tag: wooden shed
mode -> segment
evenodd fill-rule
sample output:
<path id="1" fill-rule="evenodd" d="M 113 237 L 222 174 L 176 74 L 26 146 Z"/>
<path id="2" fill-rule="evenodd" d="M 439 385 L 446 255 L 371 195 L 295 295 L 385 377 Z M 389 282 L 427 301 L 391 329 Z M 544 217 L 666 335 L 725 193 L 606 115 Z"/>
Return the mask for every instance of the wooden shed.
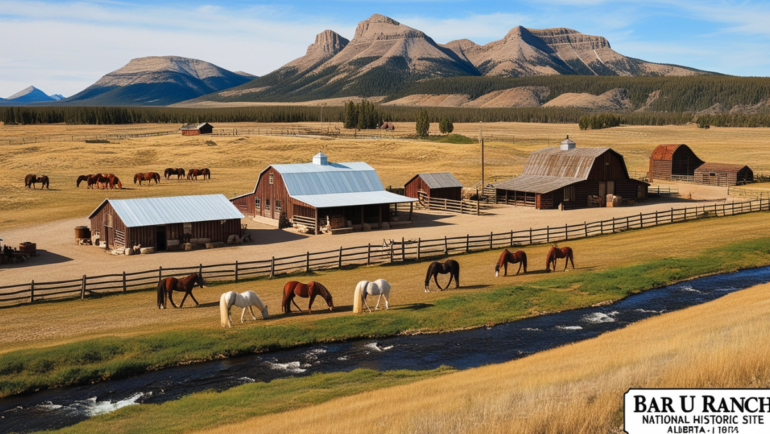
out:
<path id="1" fill-rule="evenodd" d="M 627 199 L 646 199 L 649 184 L 630 178 L 622 155 L 609 148 L 576 148 L 575 143 L 567 138 L 559 148 L 547 148 L 532 153 L 526 162 L 522 175 L 509 180 L 494 184 L 498 203 L 522 206 L 533 206 L 539 209 L 554 209 L 562 205 L 563 209 L 584 208 L 593 205 L 603 205 L 607 195 L 611 194 Z"/>
<path id="2" fill-rule="evenodd" d="M 429 198 L 440 198 L 454 200 L 462 200 L 462 190 L 463 186 L 450 172 L 440 172 L 436 173 L 425 173 L 417 174 L 405 184 L 405 196 L 413 198 L 420 199 L 419 193 L 422 192 Z"/>
<path id="3" fill-rule="evenodd" d="M 683 144 L 658 145 L 650 156 L 650 158 L 648 178 L 650 182 L 659 181 L 686 180 L 688 178 L 677 178 L 680 177 L 689 177 L 694 176 L 695 169 L 704 164 L 687 145 Z"/>
<path id="4" fill-rule="evenodd" d="M 304 164 L 278 164 L 269 166 L 260 173 L 254 191 L 231 199 L 232 203 L 243 213 L 254 216 L 255 220 L 280 227 L 285 222 L 306 226 L 317 235 L 322 228 L 329 228 L 334 233 L 342 233 L 364 228 L 383 228 L 386 222 L 390 226 L 411 224 L 413 199 L 386 191 L 374 169 L 364 162 L 341 163 L 331 163 L 323 152 L 313 156 L 313 162 Z M 402 211 L 409 210 L 408 221 L 398 216 L 400 204 Z"/>
<path id="5" fill-rule="evenodd" d="M 213 134 L 213 126 L 206 122 L 205 123 L 193 124 L 186 124 L 181 127 L 180 130 L 182 133 L 182 135 L 188 135 Z"/>
<path id="6" fill-rule="evenodd" d="M 135 246 L 153 247 L 158 251 L 166 250 L 171 239 L 183 243 L 195 238 L 210 238 L 212 242 L 226 242 L 230 235 L 241 235 L 241 220 L 243 216 L 226 197 L 220 194 L 213 195 L 166 197 L 118 200 L 106 199 L 89 216 L 92 234 L 97 235 L 112 249 Z"/>
<path id="7" fill-rule="evenodd" d="M 733 164 L 709 163 L 705 163 L 694 170 L 694 178 L 696 183 L 701 184 L 725 187 L 743 184 L 753 181 L 753 172 L 747 165 Z"/>

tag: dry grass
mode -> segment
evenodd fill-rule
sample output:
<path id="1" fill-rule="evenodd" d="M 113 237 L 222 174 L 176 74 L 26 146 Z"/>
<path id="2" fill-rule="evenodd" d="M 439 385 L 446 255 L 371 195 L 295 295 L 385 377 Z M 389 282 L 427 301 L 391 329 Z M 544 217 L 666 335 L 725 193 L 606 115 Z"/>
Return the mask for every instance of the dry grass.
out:
<path id="1" fill-rule="evenodd" d="M 310 138 L 252 137 L 193 137 L 170 136 L 125 140 L 107 145 L 66 142 L 0 146 L 0 161 L 4 161 L 4 169 L 0 176 L 0 227 L 13 227 L 86 215 L 106 197 L 121 198 L 187 194 L 222 193 L 229 197 L 252 190 L 258 172 L 269 164 L 307 162 L 316 151 L 323 150 L 334 161 L 366 161 L 377 169 L 384 185 L 401 186 L 416 173 L 428 171 L 451 171 L 465 185 L 474 185 L 480 178 L 480 151 L 477 145 L 460 145 L 394 140 L 326 140 Z M 581 131 L 573 124 L 494 123 L 483 125 L 485 134 L 515 136 L 516 143 L 487 142 L 485 167 L 487 180 L 505 179 L 520 172 L 530 152 L 548 145 L 556 145 L 567 134 L 581 146 L 610 146 L 625 155 L 629 170 L 647 171 L 649 155 L 656 145 L 663 143 L 690 143 L 700 157 L 707 161 L 750 164 L 754 170 L 770 170 L 770 149 L 766 146 L 768 130 L 759 128 L 713 128 L 705 130 L 690 126 L 648 127 L 624 127 L 593 131 Z M 172 130 L 179 126 L 170 124 L 141 124 L 137 125 L 83 126 L 54 125 L 0 126 L 0 137 L 40 136 L 60 134 L 135 133 Z M 164 182 L 158 187 L 135 188 L 131 182 L 135 172 L 162 171 L 167 167 L 211 167 L 214 175 L 210 183 Z M 77 175 L 101 171 L 116 173 L 130 188 L 123 191 L 94 191 L 74 188 Z M 23 178 L 28 172 L 50 176 L 52 189 L 49 193 L 23 189 Z M 318 126 L 310 123 L 296 124 L 221 123 L 215 127 L 234 128 Z M 478 124 L 455 124 L 455 132 L 478 138 Z M 397 131 L 412 131 L 413 123 L 399 123 Z M 206 140 L 213 140 L 217 146 L 207 146 Z"/>
<path id="2" fill-rule="evenodd" d="M 338 399 L 309 408 L 255 418 L 205 432 L 217 433 L 252 432 L 256 427 L 265 432 L 323 433 L 327 432 L 408 433 L 584 433 L 619 432 L 622 424 L 622 401 L 624 392 L 631 387 L 701 388 L 706 387 L 768 387 L 770 383 L 770 332 L 767 327 L 770 316 L 770 284 L 741 291 L 703 305 L 649 319 L 591 340 L 540 353 L 517 361 L 475 369 L 415 383 Z"/>

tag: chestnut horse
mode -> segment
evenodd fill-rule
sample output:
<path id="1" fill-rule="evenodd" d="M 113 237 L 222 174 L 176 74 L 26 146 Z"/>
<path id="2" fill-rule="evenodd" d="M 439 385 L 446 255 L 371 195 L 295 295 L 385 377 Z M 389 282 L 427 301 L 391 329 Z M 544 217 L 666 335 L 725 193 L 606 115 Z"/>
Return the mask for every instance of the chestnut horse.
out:
<path id="1" fill-rule="evenodd" d="M 109 179 L 109 186 L 112 190 L 114 188 L 121 189 L 122 189 L 122 184 L 118 177 L 117 178 L 114 174 L 110 174 L 106 177 Z"/>
<path id="2" fill-rule="evenodd" d="M 304 298 L 309 298 L 308 313 L 312 313 L 311 308 L 316 296 L 319 295 L 325 299 L 330 311 L 334 309 L 332 296 L 326 288 L 320 282 L 312 281 L 306 284 L 295 281 L 290 281 L 284 285 L 284 293 L 282 305 L 282 311 L 286 313 L 291 313 L 291 304 L 293 303 L 301 313 L 302 311 L 294 301 L 294 297 L 297 296 Z"/>
<path id="3" fill-rule="evenodd" d="M 189 169 L 188 173 L 187 174 L 187 180 L 197 180 L 197 178 L 200 174 L 201 175 L 200 169 Z"/>
<path id="4" fill-rule="evenodd" d="M 193 299 L 197 307 L 199 304 L 191 292 L 197 283 L 202 288 L 206 287 L 206 283 L 201 274 L 194 273 L 180 280 L 173 277 L 169 277 L 161 280 L 158 284 L 157 293 L 157 304 L 159 309 L 165 309 L 167 306 L 167 299 L 171 301 L 172 305 L 176 308 L 181 308 L 188 295 Z M 186 292 L 179 306 L 175 304 L 172 297 L 173 291 Z"/>
<path id="5" fill-rule="evenodd" d="M 456 288 L 459 288 L 460 267 L 458 262 L 450 259 L 443 263 L 433 262 L 429 265 L 425 280 L 425 291 L 426 293 L 430 292 L 429 288 L 430 280 L 432 277 L 436 284 L 441 291 L 448 289 L 453 277 L 455 280 Z M 450 274 L 450 278 L 445 288 L 442 288 L 438 282 L 437 278 L 438 274 Z"/>
<path id="6" fill-rule="evenodd" d="M 527 271 L 527 257 L 525 251 L 519 250 L 513 253 L 506 249 L 501 255 L 495 268 L 495 273 L 496 277 L 499 277 L 499 271 L 502 266 L 504 269 L 504 276 L 507 276 L 507 267 L 509 263 L 519 263 L 519 268 L 516 274 L 517 276 L 522 269 L 522 265 L 524 273 L 528 272 Z"/>
<path id="7" fill-rule="evenodd" d="M 34 188 L 34 186 L 37 181 L 37 176 L 34 174 L 27 174 L 25 178 L 25 187 L 30 188 Z"/>
<path id="8" fill-rule="evenodd" d="M 210 170 L 207 168 L 202 168 L 204 169 L 199 169 L 200 173 L 200 175 L 202 175 L 204 180 L 206 180 L 206 179 L 210 180 L 211 176 Z"/>
<path id="9" fill-rule="evenodd" d="M 49 179 L 46 175 L 42 175 L 42 176 L 36 178 L 36 182 L 41 183 L 41 189 L 44 188 L 49 189 Z"/>
<path id="10" fill-rule="evenodd" d="M 148 181 L 148 185 L 153 180 L 158 184 L 160 180 L 160 175 L 156 172 L 149 172 L 144 174 L 140 173 L 137 173 L 134 178 L 134 185 L 138 180 L 140 187 L 142 182 L 143 181 Z"/>
<path id="11" fill-rule="evenodd" d="M 575 269 L 573 257 L 573 250 L 569 247 L 564 247 L 560 249 L 555 246 L 549 250 L 547 257 L 546 269 L 547 273 L 551 271 L 551 263 L 553 266 L 553 270 L 556 271 L 556 264 L 558 258 L 565 258 L 565 272 L 571 262 L 573 270 Z"/>

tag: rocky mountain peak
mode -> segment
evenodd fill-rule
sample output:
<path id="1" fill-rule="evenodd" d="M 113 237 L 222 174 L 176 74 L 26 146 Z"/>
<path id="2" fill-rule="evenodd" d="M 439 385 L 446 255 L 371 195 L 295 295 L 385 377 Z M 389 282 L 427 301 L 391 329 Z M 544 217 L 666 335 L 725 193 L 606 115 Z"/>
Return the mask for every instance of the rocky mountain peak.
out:
<path id="1" fill-rule="evenodd" d="M 315 42 L 308 47 L 306 55 L 311 55 L 317 53 L 321 53 L 325 56 L 332 56 L 342 51 L 349 42 L 349 40 L 331 30 L 326 30 L 316 35 Z"/>
<path id="2" fill-rule="evenodd" d="M 385 16 L 378 14 L 374 14 L 368 19 L 360 22 L 357 27 L 353 40 L 357 42 L 380 40 L 414 38 L 426 38 L 426 35 L 420 31 L 401 24 L 397 21 Z"/>

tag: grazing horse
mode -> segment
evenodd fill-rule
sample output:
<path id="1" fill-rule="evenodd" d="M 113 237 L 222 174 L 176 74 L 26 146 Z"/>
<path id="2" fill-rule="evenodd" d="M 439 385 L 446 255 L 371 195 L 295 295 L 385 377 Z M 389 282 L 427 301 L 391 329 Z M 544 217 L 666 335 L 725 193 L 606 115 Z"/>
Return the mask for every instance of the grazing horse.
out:
<path id="1" fill-rule="evenodd" d="M 187 180 L 191 180 L 191 179 L 195 181 L 200 174 L 201 176 L 200 170 L 198 169 L 189 169 L 187 175 Z"/>
<path id="2" fill-rule="evenodd" d="M 207 168 L 202 168 L 204 169 L 199 169 L 200 175 L 202 175 L 204 180 L 210 180 L 211 176 L 210 170 Z"/>
<path id="3" fill-rule="evenodd" d="M 191 292 L 197 283 L 202 288 L 206 287 L 206 283 L 201 274 L 194 273 L 180 280 L 173 277 L 169 277 L 161 280 L 158 284 L 157 293 L 157 304 L 159 309 L 165 309 L 167 306 L 167 299 L 171 301 L 172 305 L 176 308 L 181 308 L 188 295 L 193 299 L 197 307 L 199 304 Z M 179 307 L 174 303 L 172 295 L 173 291 L 186 292 Z"/>
<path id="4" fill-rule="evenodd" d="M 153 180 L 158 184 L 160 180 L 160 175 L 156 172 L 149 172 L 147 173 L 139 173 L 135 174 L 134 180 L 134 184 L 136 184 L 138 180 L 140 187 L 142 182 L 147 180 L 149 185 Z"/>
<path id="5" fill-rule="evenodd" d="M 429 265 L 425 280 L 425 291 L 426 293 L 430 292 L 429 288 L 430 280 L 432 277 L 436 284 L 441 291 L 448 289 L 453 277 L 455 280 L 456 288 L 459 288 L 460 267 L 457 261 L 450 259 L 443 263 L 433 262 Z M 442 288 L 438 282 L 437 278 L 438 274 L 447 274 L 450 273 L 450 279 L 445 288 Z"/>
<path id="6" fill-rule="evenodd" d="M 501 255 L 495 268 L 495 273 L 496 277 L 499 277 L 499 271 L 502 265 L 504 269 L 504 276 L 507 276 L 507 267 L 509 263 L 520 263 L 519 268 L 516 274 L 517 276 L 522 269 L 522 265 L 524 273 L 528 272 L 527 271 L 527 257 L 525 251 L 519 250 L 513 253 L 506 249 Z"/>
<path id="7" fill-rule="evenodd" d="M 353 313 L 357 314 L 362 312 L 362 302 L 371 313 L 371 309 L 366 302 L 367 295 L 379 295 L 375 310 L 378 310 L 379 302 L 384 294 L 385 300 L 385 309 L 389 309 L 389 293 L 391 288 L 389 283 L 383 279 L 379 279 L 373 282 L 365 280 L 358 283 L 354 292 L 353 309 Z"/>
<path id="8" fill-rule="evenodd" d="M 164 177 L 165 179 L 169 179 L 173 174 L 176 174 L 176 169 L 170 168 L 166 168 L 164 172 Z"/>
<path id="9" fill-rule="evenodd" d="M 41 183 L 41 189 L 44 188 L 49 189 L 49 180 L 48 176 L 44 175 L 41 176 L 36 178 L 36 182 L 39 183 Z"/>
<path id="10" fill-rule="evenodd" d="M 284 295 L 282 305 L 282 311 L 290 314 L 292 302 L 296 306 L 299 311 L 302 312 L 298 305 L 294 301 L 294 297 L 297 296 L 304 298 L 309 298 L 308 313 L 312 313 L 311 308 L 316 296 L 319 295 L 325 299 L 330 311 L 334 309 L 332 296 L 326 288 L 321 283 L 314 281 L 304 284 L 296 281 L 292 281 L 285 284 L 284 289 Z"/>
<path id="11" fill-rule="evenodd" d="M 176 174 L 178 180 L 182 179 L 185 175 L 185 169 L 181 168 L 176 168 L 178 169 L 173 169 L 175 170 L 174 174 Z"/>
<path id="12" fill-rule="evenodd" d="M 25 178 L 25 187 L 30 188 L 30 187 L 34 188 L 34 186 L 37 181 L 37 176 L 34 174 L 27 174 Z"/>
<path id="13" fill-rule="evenodd" d="M 82 181 L 86 181 L 87 184 L 88 180 L 92 175 L 90 174 L 88 175 L 80 175 L 77 180 L 76 187 L 80 187 L 79 186 Z M 87 185 L 88 187 L 88 184 Z"/>
<path id="14" fill-rule="evenodd" d="M 108 178 L 109 180 L 109 186 L 111 189 L 115 188 L 119 189 L 122 189 L 122 184 L 118 177 L 113 174 L 109 174 Z"/>
<path id="15" fill-rule="evenodd" d="M 223 294 L 220 298 L 220 309 L 221 323 L 222 327 L 233 327 L 234 323 L 230 314 L 230 310 L 233 305 L 242 308 L 241 323 L 244 323 L 244 317 L 247 307 L 250 312 L 253 320 L 256 320 L 252 306 L 256 306 L 261 312 L 264 320 L 268 318 L 268 308 L 253 291 L 247 291 L 240 294 L 232 291 Z"/>
<path id="16" fill-rule="evenodd" d="M 546 269 L 547 273 L 551 271 L 551 265 L 553 265 L 553 270 L 556 271 L 556 264 L 558 258 L 565 258 L 565 272 L 571 262 L 573 270 L 575 269 L 573 257 L 573 250 L 569 247 L 564 247 L 560 249 L 555 246 L 549 250 L 547 257 Z"/>

